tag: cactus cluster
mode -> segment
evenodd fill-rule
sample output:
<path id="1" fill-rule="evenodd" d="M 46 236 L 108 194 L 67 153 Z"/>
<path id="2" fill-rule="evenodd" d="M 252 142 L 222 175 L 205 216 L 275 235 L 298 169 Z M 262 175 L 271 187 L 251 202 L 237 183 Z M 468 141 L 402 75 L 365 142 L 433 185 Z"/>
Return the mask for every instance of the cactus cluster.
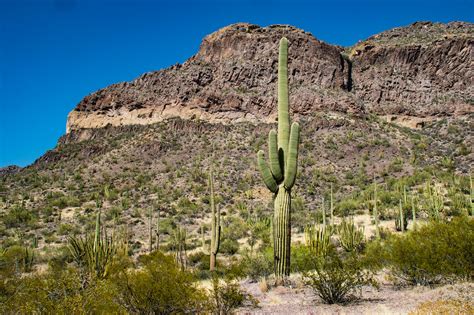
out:
<path id="1" fill-rule="evenodd" d="M 315 225 L 313 226 L 309 225 L 304 228 L 305 244 L 308 247 L 317 255 L 324 256 L 326 255 L 330 246 L 331 230 L 330 228 L 323 227 L 319 227 Z"/>
<path id="2" fill-rule="evenodd" d="M 439 191 L 434 185 L 432 186 L 430 182 L 426 182 L 425 193 L 424 191 L 425 195 L 426 204 L 425 206 L 431 218 L 431 219 L 436 220 L 436 221 L 440 219 L 440 213 L 443 209 L 444 208 L 444 204 L 443 197 Z"/>
<path id="3" fill-rule="evenodd" d="M 101 230 L 100 209 L 96 216 L 96 224 L 94 236 L 86 235 L 85 238 L 77 237 L 69 237 L 69 249 L 74 259 L 79 266 L 84 267 L 88 270 L 89 274 L 101 279 L 106 278 L 113 259 L 117 252 L 117 248 L 112 237 L 108 238 L 105 232 L 102 236 Z"/>
<path id="4" fill-rule="evenodd" d="M 261 149 L 257 155 L 257 161 L 264 182 L 267 187 L 274 195 L 274 210 L 273 231 L 274 253 L 274 269 L 276 277 L 288 276 L 290 272 L 291 228 L 291 190 L 295 182 L 297 171 L 298 149 L 300 130 L 299 124 L 295 122 L 290 127 L 288 93 L 288 39 L 282 38 L 279 45 L 278 80 L 278 133 L 274 130 L 269 131 L 268 140 L 269 163 L 264 158 L 264 153 Z"/>
<path id="5" fill-rule="evenodd" d="M 338 232 L 340 241 L 342 247 L 345 251 L 350 252 L 360 249 L 364 241 L 364 228 L 358 228 L 355 224 L 352 218 L 348 220 L 343 219 L 341 223 L 338 228 Z"/>
<path id="6" fill-rule="evenodd" d="M 181 268 L 181 270 L 185 270 L 187 266 L 187 230 L 178 226 L 174 231 L 172 237 L 171 244 L 174 249 L 176 262 Z"/>

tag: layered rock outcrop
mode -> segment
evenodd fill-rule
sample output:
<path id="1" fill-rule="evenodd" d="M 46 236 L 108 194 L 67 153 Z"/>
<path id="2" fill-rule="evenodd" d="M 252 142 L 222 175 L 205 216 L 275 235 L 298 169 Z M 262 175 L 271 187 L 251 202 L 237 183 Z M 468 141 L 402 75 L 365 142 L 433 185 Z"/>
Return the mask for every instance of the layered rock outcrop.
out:
<path id="1" fill-rule="evenodd" d="M 150 124 L 173 117 L 228 123 L 243 121 L 256 121 L 273 122 L 276 118 L 277 45 L 280 38 L 285 35 L 290 41 L 289 55 L 290 102 L 295 115 L 307 115 L 321 109 L 362 115 L 368 112 L 380 114 L 402 114 L 421 117 L 436 115 L 464 114 L 471 112 L 474 96 L 473 85 L 473 54 L 474 26 L 469 23 L 452 23 L 448 24 L 416 23 L 408 27 L 396 29 L 372 37 L 348 49 L 327 44 L 318 40 L 308 32 L 286 25 L 274 25 L 266 27 L 243 23 L 228 26 L 205 37 L 197 54 L 181 65 L 177 64 L 167 69 L 147 73 L 132 81 L 112 85 L 85 97 L 69 115 L 67 125 L 67 132 L 84 128 L 98 128 L 110 125 Z"/>

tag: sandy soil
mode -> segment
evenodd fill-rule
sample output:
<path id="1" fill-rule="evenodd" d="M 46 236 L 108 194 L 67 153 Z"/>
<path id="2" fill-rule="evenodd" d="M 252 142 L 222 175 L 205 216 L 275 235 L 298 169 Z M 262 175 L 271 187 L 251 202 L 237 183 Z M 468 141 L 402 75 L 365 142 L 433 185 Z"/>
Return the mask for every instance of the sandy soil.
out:
<path id="1" fill-rule="evenodd" d="M 241 286 L 261 302 L 258 309 L 244 308 L 239 310 L 238 314 L 351 314 L 407 314 L 415 310 L 419 304 L 429 301 L 446 300 L 462 300 L 474 305 L 474 283 L 463 283 L 452 285 L 448 285 L 436 288 L 420 287 L 397 288 L 387 283 L 381 285 L 379 289 L 367 287 L 362 289 L 362 299 L 344 305 L 327 305 L 308 288 L 292 288 L 279 286 L 272 289 L 265 293 L 261 291 L 258 283 L 243 282 Z"/>

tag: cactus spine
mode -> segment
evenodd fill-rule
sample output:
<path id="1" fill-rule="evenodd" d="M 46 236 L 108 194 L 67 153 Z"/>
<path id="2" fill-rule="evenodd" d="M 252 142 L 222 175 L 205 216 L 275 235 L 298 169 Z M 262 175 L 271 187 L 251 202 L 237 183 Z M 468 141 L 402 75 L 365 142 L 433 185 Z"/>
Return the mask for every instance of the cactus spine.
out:
<path id="1" fill-rule="evenodd" d="M 220 242 L 221 229 L 220 220 L 220 209 L 215 205 L 214 188 L 213 171 L 211 167 L 211 170 L 209 176 L 210 199 L 211 213 L 211 236 L 210 259 L 210 271 L 214 271 L 216 263 L 217 255 L 219 250 Z"/>
<path id="2" fill-rule="evenodd" d="M 264 153 L 261 149 L 257 155 L 257 159 L 259 168 L 266 186 L 274 195 L 274 210 L 273 231 L 274 253 L 274 267 L 275 275 L 279 278 L 290 275 L 291 228 L 291 190 L 295 181 L 297 170 L 298 148 L 300 129 L 299 124 L 295 122 L 290 126 L 288 98 L 288 71 L 287 67 L 288 49 L 288 40 L 285 38 L 281 38 L 279 47 L 278 90 L 278 134 L 274 129 L 269 132 L 268 146 L 269 154 L 269 164 L 264 160 Z"/>

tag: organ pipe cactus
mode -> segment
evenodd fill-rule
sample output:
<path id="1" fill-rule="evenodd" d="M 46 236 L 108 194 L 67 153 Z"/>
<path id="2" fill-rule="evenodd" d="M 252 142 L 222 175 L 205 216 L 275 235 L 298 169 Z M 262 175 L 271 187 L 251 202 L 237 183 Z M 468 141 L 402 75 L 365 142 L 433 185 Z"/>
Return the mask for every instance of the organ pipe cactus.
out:
<path id="1" fill-rule="evenodd" d="M 305 245 L 311 249 L 316 255 L 325 256 L 327 253 L 330 245 L 331 229 L 324 227 L 320 228 L 316 226 L 306 226 L 304 229 Z"/>
<path id="2" fill-rule="evenodd" d="M 216 206 L 215 202 L 214 189 L 214 183 L 212 167 L 209 176 L 210 199 L 211 213 L 211 234 L 210 257 L 210 271 L 214 271 L 216 263 L 217 255 L 219 251 L 221 230 L 220 219 L 220 209 Z"/>
<path id="3" fill-rule="evenodd" d="M 114 239 L 107 237 L 107 235 L 101 235 L 101 229 L 100 212 L 98 210 L 96 220 L 95 236 L 86 235 L 85 238 L 77 237 L 69 237 L 69 248 L 74 259 L 78 264 L 79 266 L 87 268 L 89 274 L 101 279 L 106 278 L 113 259 L 117 252 L 117 248 Z"/>
<path id="4" fill-rule="evenodd" d="M 290 271 L 291 231 L 291 190 L 295 182 L 297 171 L 298 148 L 300 132 L 300 128 L 299 124 L 295 122 L 290 126 L 288 96 L 288 71 L 287 67 L 288 47 L 288 41 L 285 37 L 280 40 L 279 52 L 278 75 L 278 134 L 274 129 L 269 132 L 268 140 L 269 162 L 264 159 L 264 153 L 261 149 L 257 155 L 258 165 L 264 182 L 267 187 L 274 195 L 274 210 L 273 231 L 274 253 L 274 267 L 275 275 L 279 278 L 289 275 Z"/>
<path id="5" fill-rule="evenodd" d="M 407 228 L 408 223 L 406 214 L 404 213 L 405 211 L 403 208 L 402 204 L 402 200 L 399 200 L 399 212 L 398 216 L 395 220 L 395 226 L 397 231 L 399 231 L 404 232 Z"/>

